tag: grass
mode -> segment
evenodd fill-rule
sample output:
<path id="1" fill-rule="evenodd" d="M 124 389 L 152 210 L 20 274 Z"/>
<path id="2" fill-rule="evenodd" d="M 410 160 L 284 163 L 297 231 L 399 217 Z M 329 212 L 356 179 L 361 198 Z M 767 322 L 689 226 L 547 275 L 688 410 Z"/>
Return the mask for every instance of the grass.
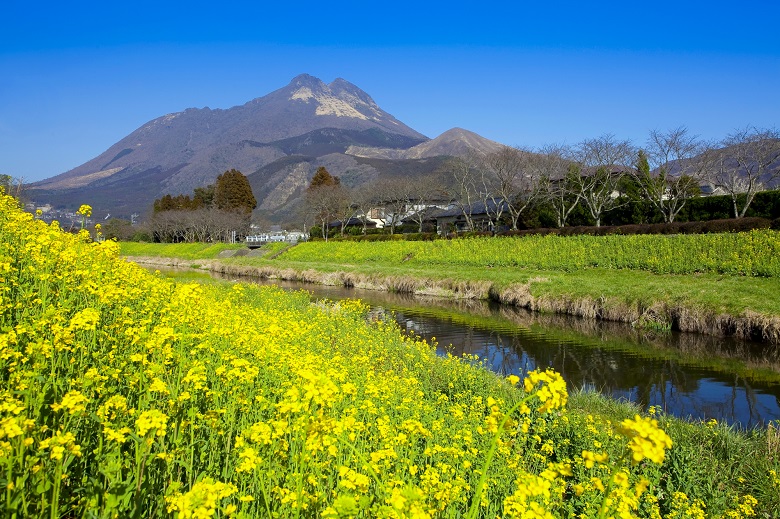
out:
<path id="1" fill-rule="evenodd" d="M 438 357 L 427 342 L 403 336 L 393 324 L 366 321 L 366 308 L 357 302 L 311 304 L 305 294 L 239 284 L 219 285 L 170 282 L 119 259 L 115 243 L 91 244 L 86 233 L 67 235 L 20 212 L 12 199 L 0 197 L 0 484 L 6 490 L 0 498 L 8 514 L 20 517 L 276 517 L 280 518 L 523 517 L 542 510 L 549 517 L 604 518 L 625 511 L 640 517 L 680 515 L 706 507 L 708 516 L 773 514 L 780 506 L 779 464 L 768 431 L 744 434 L 712 426 L 688 425 L 660 416 L 631 416 L 635 410 L 607 402 L 594 414 L 579 411 L 576 403 L 567 409 L 564 381 L 554 372 L 532 372 L 519 386 L 517 377 L 499 378 L 471 358 Z M 662 428 L 666 424 L 672 435 L 671 444 Z"/>
<path id="2" fill-rule="evenodd" d="M 659 273 L 642 269 L 593 267 L 573 268 L 562 259 L 557 261 L 565 266 L 556 269 L 522 266 L 490 261 L 490 255 L 476 252 L 482 244 L 511 247 L 517 239 L 469 239 L 475 258 L 469 258 L 463 244 L 458 245 L 457 255 L 447 264 L 447 253 L 425 250 L 432 243 L 441 249 L 449 242 L 306 243 L 277 255 L 268 253 L 260 257 L 236 257 L 218 260 L 230 274 L 272 276 L 330 284 L 341 283 L 347 285 L 458 297 L 489 298 L 539 311 L 561 313 L 626 322 L 656 329 L 675 329 L 711 334 L 733 334 L 742 338 L 762 339 L 771 343 L 780 343 L 780 298 L 766 296 L 780 293 L 780 277 L 762 277 L 704 271 L 687 274 Z M 152 255 L 183 258 L 177 245 L 144 245 L 141 253 L 135 244 L 122 244 L 122 253 L 129 256 Z M 768 230 L 753 241 L 772 249 L 779 234 Z M 733 264 L 756 264 L 736 252 L 725 249 L 720 254 L 735 257 Z M 722 248 L 733 242 L 724 238 L 718 242 Z M 637 237 L 590 237 L 617 240 Z M 636 252 L 641 262 L 646 246 Z M 535 264 L 533 258 L 524 258 L 525 265 Z M 557 247 L 566 248 L 558 242 L 569 238 L 557 238 Z M 429 251 L 434 259 L 419 259 L 427 256 Z M 627 254 L 626 247 L 622 247 L 619 254 Z"/>
<path id="3" fill-rule="evenodd" d="M 123 254 L 134 256 L 161 257 L 175 257 L 183 259 L 198 260 L 216 259 L 222 251 L 245 250 L 246 246 L 242 244 L 210 243 L 187 243 L 165 244 L 134 242 L 126 242 L 122 244 Z"/>
<path id="4" fill-rule="evenodd" d="M 226 264 L 262 267 L 292 268 L 300 272 L 310 269 L 327 273 L 343 272 L 358 273 L 366 276 L 403 277 L 460 283 L 484 281 L 493 286 L 499 291 L 518 285 L 528 285 L 531 294 L 538 298 L 567 297 L 571 298 L 612 299 L 626 304 L 648 306 L 654 303 L 665 303 L 671 305 L 682 305 L 738 315 L 747 309 L 770 315 L 780 315 L 780 298 L 766 297 L 766 294 L 780 293 L 780 278 L 754 278 L 713 274 L 682 275 L 656 274 L 642 271 L 589 268 L 572 272 L 504 267 L 450 267 L 373 263 L 335 263 L 320 261 L 289 261 L 283 255 L 270 262 L 259 258 L 233 258 L 225 260 Z M 122 243 L 122 253 L 132 256 L 125 248 Z"/>

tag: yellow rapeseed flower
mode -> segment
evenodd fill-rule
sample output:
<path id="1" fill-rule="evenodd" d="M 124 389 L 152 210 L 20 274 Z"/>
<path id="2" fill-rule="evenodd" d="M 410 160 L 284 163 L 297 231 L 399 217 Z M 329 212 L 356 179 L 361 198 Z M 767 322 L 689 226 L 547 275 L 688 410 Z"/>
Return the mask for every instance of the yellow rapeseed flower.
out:
<path id="1" fill-rule="evenodd" d="M 136 420 L 136 429 L 139 436 L 144 437 L 151 430 L 156 430 L 155 436 L 166 436 L 168 416 L 165 414 L 157 410 L 143 411 Z"/>
<path id="2" fill-rule="evenodd" d="M 665 450 L 672 447 L 672 440 L 663 430 L 659 428 L 657 420 L 647 417 L 641 417 L 636 414 L 634 419 L 625 419 L 618 428 L 618 432 L 631 440 L 628 445 L 632 452 L 632 461 L 635 465 L 646 458 L 658 464 L 662 464 L 665 456 Z"/>
<path id="3" fill-rule="evenodd" d="M 555 371 L 549 369 L 544 372 L 537 370 L 528 373 L 524 381 L 524 390 L 528 393 L 534 392 L 535 396 L 539 399 L 542 404 L 537 410 L 543 413 L 555 409 L 563 407 L 567 401 L 568 395 L 564 379 Z"/>
<path id="4" fill-rule="evenodd" d="M 185 519 L 191 518 L 196 519 L 212 517 L 221 508 L 221 501 L 237 493 L 237 487 L 229 483 L 224 483 L 208 477 L 194 484 L 189 492 L 176 494 L 166 498 L 168 512 L 178 512 L 178 517 Z"/>
<path id="5" fill-rule="evenodd" d="M 78 391 L 72 390 L 65 395 L 60 403 L 51 404 L 51 408 L 55 411 L 59 411 L 61 409 L 66 409 L 70 415 L 73 415 L 85 411 L 86 405 L 90 400 Z"/>

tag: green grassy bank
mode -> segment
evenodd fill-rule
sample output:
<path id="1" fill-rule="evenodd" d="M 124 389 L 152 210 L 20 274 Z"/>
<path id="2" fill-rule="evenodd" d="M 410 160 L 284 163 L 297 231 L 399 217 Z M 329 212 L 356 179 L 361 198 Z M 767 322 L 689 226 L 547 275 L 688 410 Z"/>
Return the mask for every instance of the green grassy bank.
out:
<path id="1" fill-rule="evenodd" d="M 356 301 L 312 304 L 305 294 L 243 284 L 176 283 L 120 260 L 115 243 L 92 244 L 87 233 L 67 234 L 20 211 L 12 199 L 0 196 L 0 485 L 5 490 L 0 499 L 6 517 L 84 517 L 187 518 L 200 517 L 348 518 L 643 517 L 770 517 L 780 506 L 777 429 L 738 433 L 717 423 L 689 424 L 650 411 L 640 417 L 634 409 L 585 394 L 567 397 L 564 381 L 554 372 L 531 372 L 522 383 L 517 377 L 498 378 L 472 358 L 437 357 L 431 343 L 402 335 L 393 323 L 366 320 L 367 308 Z"/>
<path id="2" fill-rule="evenodd" d="M 155 261 L 182 266 L 200 266 L 229 274 L 278 278 L 458 298 L 490 299 L 543 312 L 561 313 L 630 323 L 636 326 L 751 338 L 780 345 L 780 234 L 772 230 L 724 235 L 491 238 L 429 242 L 314 242 L 301 244 L 277 255 L 278 247 L 217 260 L 217 254 L 205 247 L 195 256 L 177 255 L 176 245 L 122 243 L 122 254 L 134 257 L 156 257 Z"/>

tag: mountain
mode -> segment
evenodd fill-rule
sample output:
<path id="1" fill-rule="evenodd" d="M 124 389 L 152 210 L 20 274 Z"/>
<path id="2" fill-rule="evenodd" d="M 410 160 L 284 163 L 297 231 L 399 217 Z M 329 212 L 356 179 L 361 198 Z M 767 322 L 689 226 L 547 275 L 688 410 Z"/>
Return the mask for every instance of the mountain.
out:
<path id="1" fill-rule="evenodd" d="M 408 149 L 368 147 L 353 145 L 346 149 L 346 153 L 358 157 L 390 159 L 416 159 L 440 156 L 463 156 L 471 150 L 484 154 L 490 153 L 499 150 L 503 145 L 480 136 L 473 132 L 459 128 L 454 128 L 443 133 L 434 139 L 419 144 Z"/>
<path id="2" fill-rule="evenodd" d="M 421 161 L 407 164 L 409 171 L 433 171 L 441 166 L 440 160 L 430 161 L 433 156 L 460 154 L 470 142 L 482 148 L 498 145 L 470 132 L 454 129 L 432 140 L 411 128 L 380 108 L 368 94 L 340 77 L 329 84 L 303 73 L 280 89 L 241 105 L 227 109 L 193 108 L 159 117 L 145 124 L 88 162 L 69 171 L 31 185 L 29 196 L 34 202 L 72 209 L 88 202 L 97 214 L 104 212 L 119 216 L 148 212 L 154 199 L 166 194 L 192 193 L 193 188 L 210 184 L 224 171 L 234 168 L 249 176 L 263 215 L 275 221 L 280 211 L 299 197 L 317 167 L 323 165 L 349 185 L 358 185 L 398 169 L 386 162 L 369 162 L 369 158 L 396 161 Z"/>

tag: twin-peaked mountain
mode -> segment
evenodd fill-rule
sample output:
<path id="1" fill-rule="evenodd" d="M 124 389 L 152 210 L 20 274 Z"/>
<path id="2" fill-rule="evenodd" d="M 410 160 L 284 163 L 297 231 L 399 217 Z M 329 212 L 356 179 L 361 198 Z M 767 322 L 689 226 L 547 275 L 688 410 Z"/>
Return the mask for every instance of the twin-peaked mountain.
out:
<path id="1" fill-rule="evenodd" d="M 119 215 L 148 212 L 154 199 L 166 194 L 190 193 L 194 188 L 212 183 L 220 173 L 235 168 L 247 175 L 258 200 L 258 211 L 273 221 L 290 215 L 317 167 L 324 166 L 347 185 L 358 185 L 384 176 L 425 175 L 441 169 L 446 157 L 461 155 L 470 147 L 490 151 L 501 145 L 464 130 L 453 129 L 432 140 L 411 128 L 380 108 L 369 95 L 343 78 L 327 84 L 316 78 L 305 74 L 296 77 L 285 87 L 240 106 L 227 109 L 192 108 L 160 117 L 145 124 L 90 161 L 67 172 L 34 184 L 31 197 L 37 202 L 68 208 L 89 202 L 98 214 L 104 212 Z"/>

